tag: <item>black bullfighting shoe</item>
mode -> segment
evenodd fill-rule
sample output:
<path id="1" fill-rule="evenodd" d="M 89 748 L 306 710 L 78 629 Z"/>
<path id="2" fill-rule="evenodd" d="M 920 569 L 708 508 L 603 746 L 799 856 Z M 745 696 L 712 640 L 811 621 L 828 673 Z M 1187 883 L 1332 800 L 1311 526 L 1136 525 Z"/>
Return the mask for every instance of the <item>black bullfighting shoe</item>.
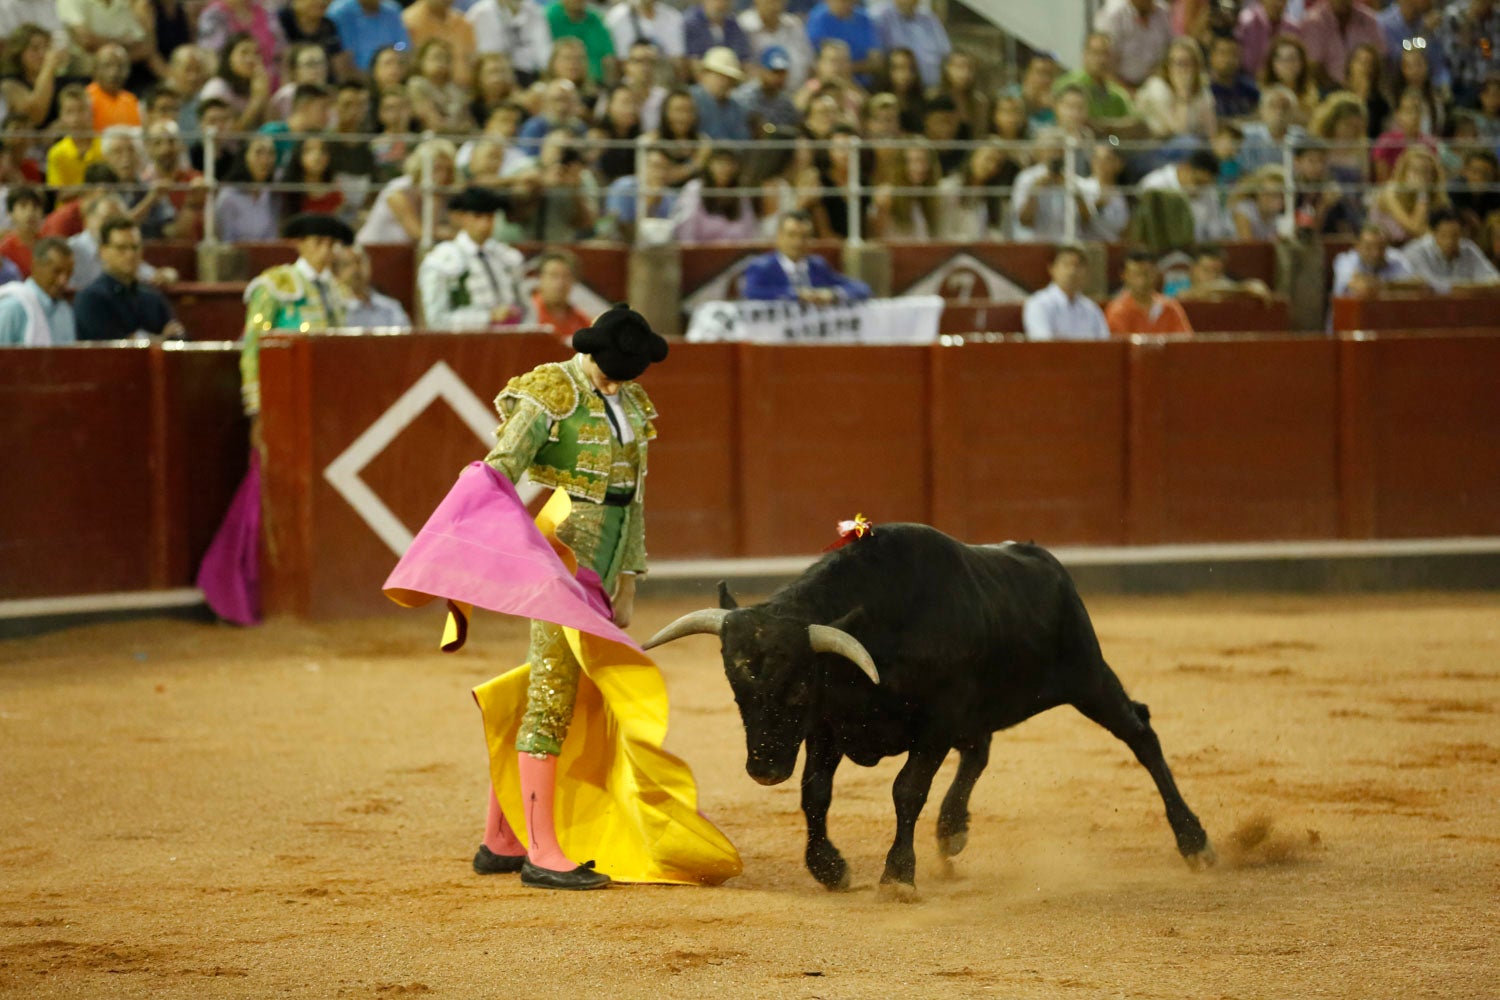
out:
<path id="1" fill-rule="evenodd" d="M 554 871 L 536 866 L 526 860 L 521 868 L 521 883 L 529 887 L 568 890 L 587 890 L 607 887 L 611 882 L 610 877 L 594 870 L 595 862 L 591 860 L 570 871 L 564 872 Z"/>
<path id="2" fill-rule="evenodd" d="M 486 845 L 481 844 L 472 862 L 474 871 L 478 874 L 482 875 L 515 873 L 521 871 L 526 858 L 525 854 L 513 856 L 493 853 Z"/>

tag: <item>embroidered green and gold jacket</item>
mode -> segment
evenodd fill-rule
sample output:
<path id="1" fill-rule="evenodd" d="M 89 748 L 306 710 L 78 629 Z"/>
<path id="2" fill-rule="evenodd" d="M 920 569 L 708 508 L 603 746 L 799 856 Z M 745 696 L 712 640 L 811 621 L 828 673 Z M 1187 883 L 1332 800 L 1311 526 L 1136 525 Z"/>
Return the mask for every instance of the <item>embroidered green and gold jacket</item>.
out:
<path id="1" fill-rule="evenodd" d="M 270 267 L 247 285 L 244 295 L 246 317 L 240 361 L 243 403 L 247 413 L 254 414 L 259 412 L 258 357 L 260 336 L 274 329 L 302 333 L 339 327 L 344 323 L 343 293 L 328 280 L 321 296 L 308 276 L 311 267 L 295 264 Z"/>
<path id="2" fill-rule="evenodd" d="M 612 593 L 619 572 L 646 572 L 643 507 L 648 442 L 656 436 L 654 407 L 641 386 L 631 381 L 621 386 L 620 397 L 635 440 L 621 444 L 612 432 L 603 400 L 597 396 L 582 366 L 582 354 L 566 362 L 542 365 L 527 374 L 511 379 L 494 402 L 500 418 L 496 445 L 484 460 L 515 483 L 526 473 L 537 484 L 563 489 L 577 501 L 569 518 L 559 529 L 559 538 L 603 578 L 606 591 Z M 606 492 L 623 493 L 634 491 L 633 500 L 624 509 L 603 506 Z M 624 510 L 624 521 L 617 533 L 604 530 L 613 510 Z M 610 535 L 616 537 L 609 551 L 602 551 Z"/>

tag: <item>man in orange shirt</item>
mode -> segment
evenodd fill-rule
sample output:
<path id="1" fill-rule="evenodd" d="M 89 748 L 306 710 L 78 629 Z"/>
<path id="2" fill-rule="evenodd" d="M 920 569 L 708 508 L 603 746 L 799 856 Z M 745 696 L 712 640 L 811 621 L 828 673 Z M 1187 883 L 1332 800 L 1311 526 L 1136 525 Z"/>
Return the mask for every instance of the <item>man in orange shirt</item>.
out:
<path id="1" fill-rule="evenodd" d="M 412 52 L 417 52 L 428 38 L 438 38 L 448 42 L 453 51 L 455 83 L 464 88 L 470 85 L 476 50 L 476 38 L 473 27 L 462 14 L 453 9 L 453 0 L 417 0 L 400 15 L 409 35 Z"/>
<path id="2" fill-rule="evenodd" d="M 141 115 L 138 98 L 124 87 L 131 65 L 127 52 L 121 45 L 111 42 L 99 47 L 94 58 L 94 79 L 86 88 L 91 104 L 94 131 L 100 132 L 112 125 L 141 126 Z"/>
<path id="3" fill-rule="evenodd" d="M 1112 335 L 1118 337 L 1149 333 L 1193 333 L 1192 327 L 1180 303 L 1158 291 L 1158 271 L 1154 258 L 1147 250 L 1135 249 L 1128 252 L 1122 272 L 1122 291 L 1106 306 L 1105 315 Z"/>
<path id="4" fill-rule="evenodd" d="M 590 318 L 570 303 L 569 297 L 577 277 L 577 261 L 573 255 L 565 251 L 549 251 L 540 257 L 537 270 L 537 285 L 532 297 L 536 323 L 553 327 L 553 334 L 564 344 L 568 346 L 575 331 L 591 326 Z"/>

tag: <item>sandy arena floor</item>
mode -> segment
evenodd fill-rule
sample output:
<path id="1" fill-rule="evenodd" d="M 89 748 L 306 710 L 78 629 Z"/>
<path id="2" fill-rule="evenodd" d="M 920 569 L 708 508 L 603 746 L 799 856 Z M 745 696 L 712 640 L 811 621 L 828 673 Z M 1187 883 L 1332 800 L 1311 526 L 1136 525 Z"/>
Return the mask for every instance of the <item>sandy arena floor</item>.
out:
<path id="1" fill-rule="evenodd" d="M 865 771 L 846 762 L 838 775 L 830 831 L 854 867 L 855 891 L 830 895 L 804 871 L 797 781 L 762 789 L 743 774 L 743 732 L 709 638 L 688 639 L 662 652 L 674 709 L 669 746 L 695 766 L 705 807 L 743 850 L 746 874 L 720 889 L 625 887 L 589 894 L 544 893 L 468 870 L 482 818 L 483 768 L 478 719 L 466 690 L 523 654 L 523 629 L 493 616 L 479 620 L 469 649 L 455 657 L 434 653 L 437 616 L 430 609 L 372 625 L 277 625 L 249 632 L 166 620 L 85 627 L 0 644 L 0 997 L 540 997 L 581 1000 L 621 997 L 1498 997 L 1500 986 L 1500 596 L 1099 600 L 1092 607 L 1106 653 L 1135 698 L 1146 701 L 1185 796 L 1216 840 L 1221 866 L 1196 875 L 1178 858 L 1153 785 L 1122 744 L 1065 708 L 997 737 L 990 769 L 977 787 L 969 849 L 945 878 L 934 847 L 935 795 L 919 827 L 919 903 L 890 904 L 874 892 L 894 824 L 888 789 L 899 761 Z M 635 632 L 645 636 L 692 603 L 645 602 Z"/>

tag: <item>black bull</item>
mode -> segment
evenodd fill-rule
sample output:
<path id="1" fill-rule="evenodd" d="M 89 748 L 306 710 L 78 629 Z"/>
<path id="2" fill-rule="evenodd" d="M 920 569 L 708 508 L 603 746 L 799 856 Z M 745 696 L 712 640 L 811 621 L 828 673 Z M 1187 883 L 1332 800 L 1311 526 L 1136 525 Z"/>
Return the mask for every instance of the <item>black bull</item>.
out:
<path id="1" fill-rule="evenodd" d="M 844 756 L 865 767 L 891 755 L 908 754 L 892 788 L 898 826 L 881 881 L 902 897 L 915 893 L 914 829 L 937 771 L 951 748 L 960 752 L 958 772 L 942 803 L 936 828 L 941 852 L 950 857 L 963 849 L 967 838 L 969 796 L 988 759 L 992 734 L 1056 706 L 1070 705 L 1123 741 L 1155 780 L 1180 852 L 1195 869 L 1214 863 L 1214 853 L 1205 831 L 1176 788 L 1145 705 L 1132 701 L 1103 657 L 1089 616 L 1066 570 L 1049 552 L 1033 544 L 965 545 L 924 524 L 890 524 L 829 554 L 762 604 L 740 609 L 721 582 L 719 608 L 693 612 L 665 628 L 645 645 L 648 649 L 696 632 L 720 635 L 724 666 L 747 732 L 747 771 L 758 783 L 777 784 L 792 776 L 800 746 L 806 745 L 801 801 L 808 825 L 807 867 L 830 890 L 848 887 L 848 866 L 827 836 L 826 821 L 835 770 Z"/>

